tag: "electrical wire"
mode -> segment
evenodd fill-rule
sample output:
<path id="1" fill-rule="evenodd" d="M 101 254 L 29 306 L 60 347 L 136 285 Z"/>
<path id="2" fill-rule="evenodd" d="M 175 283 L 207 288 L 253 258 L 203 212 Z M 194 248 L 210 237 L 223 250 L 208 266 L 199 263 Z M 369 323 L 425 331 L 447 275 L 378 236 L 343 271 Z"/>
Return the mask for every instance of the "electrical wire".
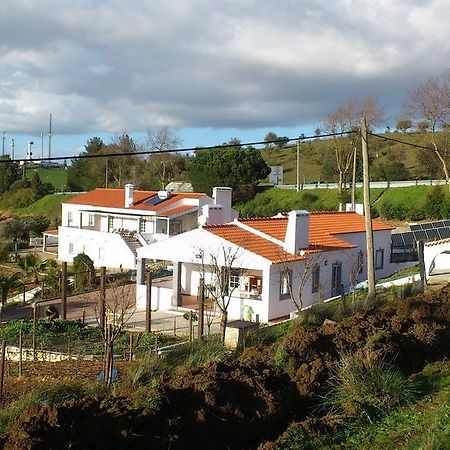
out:
<path id="1" fill-rule="evenodd" d="M 383 139 L 406 145 L 417 148 L 428 150 L 430 150 L 430 147 L 424 146 L 419 144 L 415 144 L 398 139 L 380 135 L 370 132 L 368 132 L 369 135 Z"/>
<path id="2" fill-rule="evenodd" d="M 246 147 L 259 145 L 278 144 L 281 142 L 285 143 L 295 141 L 301 141 L 346 135 L 357 133 L 357 131 L 352 130 L 345 132 L 332 133 L 310 136 L 301 136 L 293 138 L 270 140 L 272 141 L 261 141 L 231 144 L 225 144 L 203 147 L 190 147 L 178 149 L 155 150 L 151 150 L 132 152 L 102 153 L 103 154 L 83 154 L 67 156 L 63 156 L 29 159 L 24 158 L 11 160 L 12 159 L 0 159 L 0 163 L 21 163 L 40 162 L 68 160 L 90 159 L 97 158 L 105 158 L 127 156 L 133 156 L 157 154 L 172 153 L 193 152 L 201 150 L 216 150 L 237 147 Z"/>

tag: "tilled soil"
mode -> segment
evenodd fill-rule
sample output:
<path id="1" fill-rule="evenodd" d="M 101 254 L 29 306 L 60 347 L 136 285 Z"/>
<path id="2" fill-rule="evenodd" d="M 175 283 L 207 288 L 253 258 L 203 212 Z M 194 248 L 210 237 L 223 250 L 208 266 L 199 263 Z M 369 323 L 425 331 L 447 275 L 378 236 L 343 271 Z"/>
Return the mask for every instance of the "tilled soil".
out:
<path id="1" fill-rule="evenodd" d="M 104 449 L 109 448 L 146 449 L 251 449 L 268 440 L 273 440 L 284 431 L 290 422 L 304 420 L 311 412 L 319 392 L 326 384 L 330 370 L 341 354 L 369 349 L 407 373 L 418 371 L 428 362 L 450 356 L 450 310 L 449 294 L 447 290 L 429 296 L 394 302 L 379 310 L 362 312 L 340 322 L 309 328 L 298 327 L 288 335 L 282 345 L 285 353 L 284 368 L 276 368 L 271 354 L 264 348 L 251 348 L 245 351 L 238 362 L 230 364 L 216 363 L 178 375 L 169 375 L 160 381 L 153 410 L 133 409 L 129 397 L 90 398 L 24 411 L 12 428 L 4 448 L 11 449 L 56 449 L 63 448 Z"/>

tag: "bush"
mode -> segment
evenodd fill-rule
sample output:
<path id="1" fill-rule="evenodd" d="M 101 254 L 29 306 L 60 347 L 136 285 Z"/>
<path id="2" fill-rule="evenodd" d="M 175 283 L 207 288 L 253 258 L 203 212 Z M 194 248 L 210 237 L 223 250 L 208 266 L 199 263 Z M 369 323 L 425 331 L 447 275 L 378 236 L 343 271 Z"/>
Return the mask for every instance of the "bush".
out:
<path id="1" fill-rule="evenodd" d="M 331 413 L 345 418 L 359 418 L 364 421 L 374 421 L 396 408 L 414 400 L 418 393 L 418 387 L 417 382 L 411 380 L 384 362 L 377 361 L 371 352 L 364 355 L 344 355 L 335 368 L 329 381 L 330 389 L 324 399 L 324 405 L 330 409 Z"/>

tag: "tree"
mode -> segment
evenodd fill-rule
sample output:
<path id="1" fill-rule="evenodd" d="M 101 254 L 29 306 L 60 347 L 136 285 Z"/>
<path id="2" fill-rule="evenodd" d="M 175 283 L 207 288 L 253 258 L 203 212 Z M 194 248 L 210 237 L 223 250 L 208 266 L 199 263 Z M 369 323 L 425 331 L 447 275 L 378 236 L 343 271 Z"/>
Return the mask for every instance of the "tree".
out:
<path id="1" fill-rule="evenodd" d="M 101 332 L 104 345 L 104 361 L 103 374 L 105 383 L 109 387 L 113 379 L 114 351 L 114 344 L 118 337 L 123 333 L 125 328 L 135 311 L 135 296 L 133 286 L 128 284 L 111 285 L 106 289 L 106 299 L 103 300 L 101 291 L 96 291 L 97 298 L 95 304 L 97 305 L 104 300 L 104 328 L 100 327 Z M 100 311 L 96 310 L 96 316 L 98 324 L 101 325 Z M 85 299 L 87 303 L 91 299 Z"/>
<path id="2" fill-rule="evenodd" d="M 302 311 L 303 305 L 303 298 L 305 287 L 315 272 L 320 274 L 320 266 L 322 259 L 322 255 L 319 253 L 310 253 L 305 255 L 305 258 L 299 263 L 298 261 L 293 263 L 289 262 L 287 258 L 283 254 L 280 258 L 282 265 L 281 273 L 282 273 L 281 283 L 282 283 L 281 289 L 283 289 L 283 283 L 288 295 L 299 313 Z M 316 289 L 318 293 L 320 289 L 320 281 L 318 276 L 318 280 L 312 280 L 317 283 Z"/>
<path id="3" fill-rule="evenodd" d="M 6 303 L 9 292 L 19 286 L 20 273 L 17 272 L 11 275 L 0 274 L 0 283 L 1 303 L 3 307 Z"/>
<path id="4" fill-rule="evenodd" d="M 74 279 L 75 282 L 74 285 L 76 291 L 80 291 L 92 286 L 95 284 L 95 270 L 93 262 L 89 257 L 89 256 L 83 253 L 80 253 L 74 257 L 73 261 Z"/>
<path id="5" fill-rule="evenodd" d="M 369 127 L 372 128 L 379 124 L 382 118 L 382 113 L 376 102 L 375 98 L 369 95 L 360 100 L 354 97 L 350 98 L 347 103 L 339 106 L 329 114 L 323 127 L 326 132 L 331 134 L 336 133 L 348 133 L 347 135 L 333 136 L 333 146 L 336 172 L 338 177 L 338 189 L 340 198 L 343 198 L 343 188 L 348 179 L 351 167 L 354 160 L 354 155 L 357 151 L 357 146 L 358 134 L 353 132 L 358 129 L 360 118 L 365 115 Z"/>
<path id="6" fill-rule="evenodd" d="M 158 151 L 158 152 L 177 149 L 181 144 L 181 140 L 174 131 L 167 126 L 163 126 L 156 130 L 147 130 L 147 136 L 146 147 L 151 151 Z"/>
<path id="7" fill-rule="evenodd" d="M 12 217 L 1 222 L 0 227 L 0 234 L 7 239 L 9 239 L 13 242 L 14 246 L 15 258 L 17 261 L 18 253 L 18 241 L 28 240 L 29 236 L 29 232 L 28 227 L 25 221 L 17 217 Z"/>
<path id="8" fill-rule="evenodd" d="M 139 183 L 141 188 L 146 189 L 164 189 L 168 182 L 173 181 L 184 181 L 188 178 L 187 171 L 189 161 L 189 157 L 186 157 L 178 153 L 164 153 L 158 154 L 150 155 L 145 164 Z"/>
<path id="9" fill-rule="evenodd" d="M 96 159 L 80 159 L 72 160 L 72 163 L 68 170 L 68 186 L 71 191 L 81 191 L 90 190 L 104 184 L 106 167 L 106 158 Z M 100 137 L 93 137 L 87 141 L 84 151 L 79 155 L 96 155 L 104 153 L 105 145 Z"/>
<path id="10" fill-rule="evenodd" d="M 266 147 L 269 148 L 274 147 L 275 145 L 274 141 L 277 141 L 278 137 L 276 133 L 270 131 L 270 132 L 267 133 L 264 139 L 264 140 L 266 143 Z"/>
<path id="11" fill-rule="evenodd" d="M 414 126 L 411 120 L 406 118 L 402 118 L 397 121 L 396 128 L 397 130 L 402 132 L 405 133 Z"/>
<path id="12" fill-rule="evenodd" d="M 225 334 L 228 321 L 228 310 L 233 293 L 238 288 L 239 284 L 232 282 L 232 277 L 239 279 L 244 275 L 245 271 L 236 264 L 240 254 L 240 248 L 222 246 L 215 251 L 206 251 L 202 249 L 196 250 L 196 256 L 200 261 L 199 265 L 201 274 L 210 297 L 221 312 L 221 321 L 220 323 L 222 344 L 225 340 Z"/>
<path id="13" fill-rule="evenodd" d="M 432 153 L 439 161 L 447 183 L 450 189 L 449 161 L 450 157 L 449 132 L 448 126 L 450 125 L 450 68 L 439 77 L 431 77 L 423 83 L 417 87 L 417 89 L 409 94 L 409 98 L 405 110 L 405 115 L 415 122 L 418 130 L 422 135 L 426 137 L 430 145 Z"/>
<path id="14" fill-rule="evenodd" d="M 375 165 L 372 171 L 372 177 L 374 181 L 381 180 L 389 181 L 400 180 L 406 180 L 410 179 L 410 173 L 403 161 L 398 160 L 394 159 L 395 160 L 388 160 L 383 163 L 379 163 Z"/>
<path id="15" fill-rule="evenodd" d="M 18 266 L 24 270 L 29 275 L 33 278 L 33 283 L 38 283 L 40 277 L 44 274 L 46 266 L 47 260 L 43 261 L 35 254 L 30 253 L 26 255 L 22 258 L 19 258 L 17 262 Z"/>
<path id="16" fill-rule="evenodd" d="M 229 148 L 220 148 L 204 150 L 197 150 L 189 166 L 189 177 L 195 191 L 208 193 L 210 196 L 214 186 L 228 186 L 233 188 L 233 199 L 235 203 L 244 202 L 252 198 L 256 193 L 256 187 L 259 181 L 267 177 L 270 172 L 269 168 L 263 159 L 259 150 L 252 147 L 243 148 L 239 147 L 231 147 Z"/>
<path id="17" fill-rule="evenodd" d="M 10 157 L 8 155 L 0 157 L 0 161 L 7 161 L 5 162 L 0 162 L 0 194 L 7 192 L 12 187 L 13 183 L 21 179 L 21 177 L 18 164 L 10 160 Z"/>

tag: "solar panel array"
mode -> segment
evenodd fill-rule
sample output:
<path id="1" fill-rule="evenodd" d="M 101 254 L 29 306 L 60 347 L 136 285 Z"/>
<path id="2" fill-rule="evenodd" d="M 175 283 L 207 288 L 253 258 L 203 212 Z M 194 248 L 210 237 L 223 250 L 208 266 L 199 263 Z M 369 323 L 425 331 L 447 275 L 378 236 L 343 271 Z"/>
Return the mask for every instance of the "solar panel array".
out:
<path id="1" fill-rule="evenodd" d="M 416 241 L 420 240 L 429 241 L 450 238 L 450 220 L 446 220 L 442 221 L 420 224 L 410 226 L 411 230 L 410 232 L 391 234 L 391 240 L 393 248 L 402 249 L 412 249 L 416 246 Z"/>
<path id="2" fill-rule="evenodd" d="M 442 221 L 431 222 L 427 223 L 410 225 L 411 232 L 412 231 L 426 230 L 435 229 L 449 227 L 450 227 L 450 220 L 444 220 Z"/>

